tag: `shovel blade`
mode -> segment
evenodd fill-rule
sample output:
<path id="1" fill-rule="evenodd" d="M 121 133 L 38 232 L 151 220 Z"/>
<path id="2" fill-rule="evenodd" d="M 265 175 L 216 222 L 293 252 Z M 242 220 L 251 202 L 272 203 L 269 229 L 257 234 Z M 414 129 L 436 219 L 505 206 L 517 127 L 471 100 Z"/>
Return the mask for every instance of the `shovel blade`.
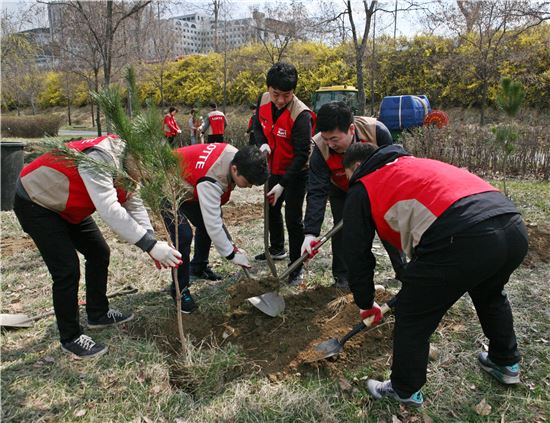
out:
<path id="1" fill-rule="evenodd" d="M 282 313 L 285 309 L 285 302 L 283 297 L 276 292 L 269 292 L 259 296 L 251 297 L 247 299 L 252 305 L 264 313 L 271 317 L 275 317 Z"/>
<path id="2" fill-rule="evenodd" d="M 25 314 L 0 314 L 0 327 L 18 327 L 25 328 L 33 326 L 33 321 Z"/>
<path id="3" fill-rule="evenodd" d="M 343 346 L 338 340 L 333 338 L 323 342 L 315 347 L 315 349 L 319 354 L 319 360 L 321 359 L 328 358 L 334 356 L 338 354 L 343 350 Z"/>

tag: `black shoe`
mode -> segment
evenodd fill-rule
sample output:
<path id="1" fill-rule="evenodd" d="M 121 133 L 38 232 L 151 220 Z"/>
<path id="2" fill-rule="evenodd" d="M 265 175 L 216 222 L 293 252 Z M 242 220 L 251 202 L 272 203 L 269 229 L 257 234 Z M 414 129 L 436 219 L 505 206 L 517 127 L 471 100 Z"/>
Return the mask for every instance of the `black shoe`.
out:
<path id="1" fill-rule="evenodd" d="M 304 279 L 303 271 L 304 270 L 300 269 L 298 270 L 292 271 L 288 277 L 288 284 L 291 286 L 298 286 L 302 284 Z"/>
<path id="2" fill-rule="evenodd" d="M 61 346 L 62 350 L 77 359 L 86 359 L 100 356 L 107 352 L 108 348 L 105 346 L 96 343 L 88 336 L 83 334 L 78 337 L 72 341 L 64 343 L 63 342 Z"/>
<path id="3" fill-rule="evenodd" d="M 209 266 L 204 267 L 206 268 L 196 270 L 191 269 L 190 274 L 190 280 L 193 281 L 201 279 L 204 279 L 214 281 L 222 280 L 222 277 L 214 272 Z"/>
<path id="4" fill-rule="evenodd" d="M 269 251 L 273 260 L 282 260 L 287 259 L 288 255 L 284 249 L 284 248 L 280 250 L 274 249 L 270 247 Z M 267 260 L 265 252 L 255 256 L 254 259 L 257 261 L 265 261 Z"/>
<path id="5" fill-rule="evenodd" d="M 93 329 L 98 329 L 120 324 L 131 320 L 134 318 L 134 314 L 125 315 L 118 311 L 114 309 L 110 309 L 106 314 L 101 317 L 97 319 L 92 319 L 88 318 L 88 328 Z"/>
<path id="6" fill-rule="evenodd" d="M 198 307 L 190 293 L 189 289 L 187 288 L 186 288 L 182 290 L 181 305 L 181 312 L 185 314 L 189 314 L 196 310 Z"/>
<path id="7" fill-rule="evenodd" d="M 349 283 L 347 278 L 345 277 L 339 276 L 341 277 L 336 277 L 334 278 L 335 282 L 333 286 L 336 288 L 341 289 L 349 290 Z"/>

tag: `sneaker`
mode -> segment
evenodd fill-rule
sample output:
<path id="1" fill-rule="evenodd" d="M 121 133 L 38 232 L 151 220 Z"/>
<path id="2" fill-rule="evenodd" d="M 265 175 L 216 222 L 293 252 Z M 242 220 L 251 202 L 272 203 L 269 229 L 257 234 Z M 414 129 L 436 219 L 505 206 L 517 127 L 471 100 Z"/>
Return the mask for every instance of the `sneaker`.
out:
<path id="1" fill-rule="evenodd" d="M 288 284 L 291 286 L 298 286 L 302 284 L 304 279 L 303 269 L 299 269 L 290 273 L 288 277 Z"/>
<path id="2" fill-rule="evenodd" d="M 117 310 L 113 309 L 109 309 L 107 313 L 101 317 L 97 319 L 92 319 L 88 318 L 88 328 L 93 329 L 98 329 L 120 324 L 131 320 L 134 318 L 134 314 L 125 315 Z"/>
<path id="3" fill-rule="evenodd" d="M 478 356 L 478 360 L 480 365 L 482 369 L 488 373 L 496 379 L 501 383 L 507 385 L 516 384 L 520 383 L 520 378 L 519 376 L 520 372 L 519 363 L 509 366 L 500 366 L 492 362 L 489 358 L 487 352 L 480 352 Z"/>
<path id="4" fill-rule="evenodd" d="M 335 288 L 349 290 L 349 283 L 347 278 L 345 277 L 334 277 L 335 284 L 333 285 Z"/>
<path id="5" fill-rule="evenodd" d="M 194 269 L 196 270 L 191 269 L 190 274 L 190 281 L 196 281 L 194 280 L 204 279 L 214 281 L 222 280 L 222 277 L 214 272 L 208 265 L 204 268 L 199 270 Z"/>
<path id="6" fill-rule="evenodd" d="M 402 398 L 393 390 L 392 385 L 390 380 L 382 382 L 372 379 L 368 379 L 367 383 L 367 387 L 370 394 L 377 400 L 387 396 L 396 400 L 405 405 L 409 405 L 419 407 L 423 404 L 423 396 L 421 392 L 422 391 L 418 391 L 407 398 Z"/>
<path id="7" fill-rule="evenodd" d="M 96 343 L 88 336 L 83 334 L 78 337 L 72 341 L 60 344 L 63 351 L 69 354 L 74 358 L 79 359 L 86 359 L 100 356 L 107 352 L 108 348 L 105 346 Z"/>
<path id="8" fill-rule="evenodd" d="M 188 288 L 184 288 L 182 292 L 181 303 L 181 312 L 185 314 L 189 314 L 196 310 L 198 307 L 195 302 Z"/>
<path id="9" fill-rule="evenodd" d="M 278 250 L 274 249 L 270 247 L 269 249 L 271 256 L 273 260 L 282 260 L 287 259 L 288 255 L 284 249 Z M 265 261 L 267 260 L 265 252 L 255 256 L 254 259 L 257 261 Z"/>

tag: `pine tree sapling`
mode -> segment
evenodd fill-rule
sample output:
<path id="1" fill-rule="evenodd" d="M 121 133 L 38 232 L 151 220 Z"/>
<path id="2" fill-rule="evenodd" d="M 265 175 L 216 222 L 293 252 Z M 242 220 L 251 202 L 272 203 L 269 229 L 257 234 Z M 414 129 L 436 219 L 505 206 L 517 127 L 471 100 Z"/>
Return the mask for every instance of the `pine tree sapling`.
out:
<path id="1" fill-rule="evenodd" d="M 519 135 L 515 118 L 520 109 L 525 97 L 525 93 L 522 84 L 507 78 L 503 78 L 501 82 L 496 98 L 496 102 L 499 108 L 506 114 L 507 118 L 506 123 L 497 126 L 491 129 L 495 136 L 495 141 L 502 151 L 504 155 L 503 170 L 503 180 L 504 194 L 508 196 L 506 183 L 508 159 L 510 155 L 514 152 Z"/>

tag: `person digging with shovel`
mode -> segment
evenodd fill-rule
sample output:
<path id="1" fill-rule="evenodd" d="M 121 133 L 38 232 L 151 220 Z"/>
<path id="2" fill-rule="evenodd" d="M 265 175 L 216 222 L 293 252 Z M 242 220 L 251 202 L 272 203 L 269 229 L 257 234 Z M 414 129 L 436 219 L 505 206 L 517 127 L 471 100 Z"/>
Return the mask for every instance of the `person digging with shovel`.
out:
<path id="1" fill-rule="evenodd" d="M 110 249 L 91 215 L 96 211 L 110 228 L 125 241 L 138 247 L 149 254 L 158 267 L 174 267 L 181 263 L 181 254 L 163 241 L 157 241 L 146 210 L 139 196 L 122 181 L 114 177 L 110 168 L 123 171 L 135 181 L 139 180 L 134 168 L 132 155 L 127 154 L 125 141 L 114 135 L 107 135 L 98 138 L 69 142 L 67 148 L 81 152 L 96 164 L 85 162 L 78 164 L 71 160 L 49 153 L 42 155 L 23 168 L 17 181 L 14 211 L 24 231 L 30 235 L 44 259 L 53 280 L 53 303 L 63 351 L 78 359 L 95 357 L 107 353 L 107 347 L 97 343 L 90 337 L 84 334 L 79 322 L 78 294 L 80 271 L 77 251 L 85 256 L 86 308 L 89 329 L 97 329 L 119 324 L 133 319 L 133 314 L 126 314 L 110 308 L 106 293 L 107 285 Z"/>
<path id="2" fill-rule="evenodd" d="M 315 124 L 315 114 L 294 95 L 298 80 L 298 74 L 295 67 L 291 64 L 279 62 L 273 65 L 269 70 L 266 78 L 267 92 L 259 97 L 256 118 L 253 122 L 255 140 L 261 151 L 268 154 L 270 174 L 268 184 L 267 200 L 270 204 L 269 215 L 270 252 L 273 260 L 284 260 L 287 256 L 284 245 L 284 229 L 282 215 L 282 206 L 285 202 L 285 220 L 288 233 L 290 258 L 291 263 L 300 258 L 300 247 L 303 241 L 303 214 L 302 209 L 306 191 L 308 158 L 310 151 L 311 138 Z M 288 284 L 299 285 L 304 277 L 301 265 L 288 276 Z M 265 252 L 254 257 L 258 262 L 267 260 Z"/>
<path id="3" fill-rule="evenodd" d="M 319 132 L 313 137 L 314 146 L 310 158 L 307 191 L 307 202 L 304 220 L 304 240 L 300 250 L 302 255 L 306 252 L 313 256 L 315 246 L 318 240 L 325 213 L 327 199 L 329 200 L 335 224 L 341 220 L 345 200 L 348 189 L 348 180 L 345 173 L 342 161 L 345 152 L 353 143 L 370 143 L 377 146 L 390 145 L 394 143 L 389 131 L 383 123 L 373 118 L 361 116 L 354 116 L 349 106 L 343 102 L 329 102 L 319 109 L 316 128 Z M 336 288 L 349 289 L 347 269 L 343 255 L 343 248 L 342 233 L 338 232 L 331 239 L 332 253 L 332 272 Z M 406 263 L 405 258 L 393 247 L 388 243 L 384 243 L 398 280 Z"/>
<path id="4" fill-rule="evenodd" d="M 408 255 L 410 261 L 402 275 L 402 288 L 398 294 L 394 312 L 395 316 L 392 371 L 390 379 L 383 382 L 371 379 L 367 383 L 370 394 L 376 399 L 389 397 L 405 404 L 419 406 L 424 402 L 420 389 L 426 381 L 430 337 L 449 308 L 467 292 L 472 300 L 484 333 L 489 340 L 489 351 L 479 353 L 478 361 L 482 369 L 506 385 L 519 383 L 519 354 L 514 330 L 512 312 L 504 288 L 512 273 L 521 263 L 527 252 L 528 242 L 526 228 L 516 207 L 498 190 L 480 178 L 467 171 L 439 161 L 413 157 L 397 144 L 378 148 L 370 144 L 357 143 L 350 147 L 344 157 L 344 164 L 350 183 L 343 214 L 344 224 L 343 234 L 350 286 L 355 302 L 360 308 L 361 319 L 374 315 L 376 323 L 382 319 L 380 308 L 374 301 L 373 279 L 376 262 L 371 250 L 374 233 Z"/>
<path id="5" fill-rule="evenodd" d="M 208 258 L 212 242 L 220 255 L 238 266 L 249 268 L 250 264 L 246 252 L 234 245 L 223 222 L 221 206 L 228 202 L 232 191 L 236 186 L 240 188 L 249 188 L 255 185 L 263 185 L 267 179 L 268 175 L 266 158 L 256 146 L 246 146 L 240 150 L 228 144 L 222 143 L 212 143 L 208 144 L 199 144 L 176 149 L 175 152 L 180 159 L 182 176 L 189 185 L 189 198 L 183 200 L 178 208 L 178 247 L 185 264 L 178 269 L 178 284 L 182 295 L 181 312 L 188 314 L 198 308 L 189 290 L 190 274 L 203 275 L 210 280 L 207 270 L 212 273 L 208 266 Z M 163 217 L 174 244 L 176 232 L 174 216 L 170 213 L 171 207 L 164 207 Z M 189 262 L 191 244 L 193 233 L 190 224 L 196 227 L 194 258 Z M 172 295 L 175 300 L 176 287 L 172 284 Z M 221 278 L 214 274 L 217 280 Z"/>

